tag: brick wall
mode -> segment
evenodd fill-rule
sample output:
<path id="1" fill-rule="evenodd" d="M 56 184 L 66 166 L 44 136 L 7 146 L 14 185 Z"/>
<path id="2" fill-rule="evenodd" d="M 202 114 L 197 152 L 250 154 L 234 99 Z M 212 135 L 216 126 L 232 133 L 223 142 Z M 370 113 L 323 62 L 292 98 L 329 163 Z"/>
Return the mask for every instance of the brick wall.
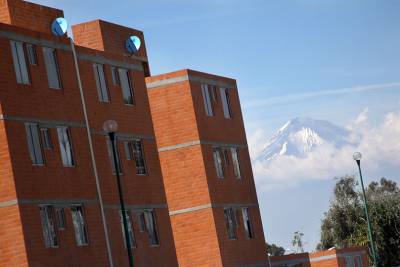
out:
<path id="1" fill-rule="evenodd" d="M 4 35 L 0 40 L 0 49 L 2 56 L 0 67 L 0 101 L 4 120 L 0 120 L 0 157 L 12 159 L 1 161 L 0 182 L 0 205 L 5 201 L 18 199 L 22 201 L 15 209 L 11 209 L 13 218 L 20 218 L 18 223 L 0 218 L 1 229 L 15 228 L 21 233 L 15 236 L 15 240 L 10 240 L 8 235 L 0 235 L 0 262 L 6 259 L 15 260 L 7 249 L 11 248 L 25 256 L 20 257 L 20 261 L 31 266 L 78 266 L 91 264 L 95 266 L 108 266 L 107 252 L 95 180 L 90 155 L 89 147 L 72 53 L 67 39 L 54 37 L 38 28 L 38 31 L 0 23 L 0 31 L 18 33 L 27 42 L 36 42 L 38 65 L 28 65 L 30 85 L 17 84 L 15 75 L 9 39 Z M 86 100 L 95 153 L 114 259 L 116 266 L 128 266 L 126 251 L 121 246 L 122 231 L 118 211 L 119 203 L 115 176 L 111 174 L 111 167 L 106 144 L 106 135 L 101 131 L 104 120 L 113 119 L 119 123 L 118 136 L 142 138 L 148 175 L 136 175 L 135 162 L 126 158 L 122 141 L 117 144 L 122 164 L 123 172 L 121 178 L 127 206 L 133 215 L 137 209 L 154 208 L 160 239 L 159 247 L 149 246 L 146 234 L 140 232 L 137 226 L 137 218 L 133 217 L 134 231 L 139 243 L 134 252 L 136 266 L 177 266 L 175 250 L 153 127 L 141 60 L 129 57 L 120 52 L 95 50 L 89 47 L 76 46 L 76 50 L 79 56 L 85 56 L 79 60 L 80 72 Z M 58 203 L 66 207 L 67 229 L 59 232 L 60 248 L 45 248 L 38 205 Z M 34 166 L 30 160 L 24 122 L 39 122 L 40 126 L 49 128 L 53 146 L 52 150 L 43 150 L 45 166 Z M 111 72 L 112 62 L 122 65 L 133 66 L 129 73 L 135 99 L 135 106 L 124 105 L 120 86 L 113 85 Z M 80 248 L 76 244 L 69 207 L 72 202 L 83 203 L 89 232 L 89 245 Z M 57 91 L 48 87 L 42 47 L 46 45 L 55 47 L 61 76 L 62 89 Z M 69 125 L 76 164 L 72 167 L 63 167 L 61 159 L 56 126 L 65 124 Z M 104 62 L 104 70 L 111 103 L 99 103 L 94 76 L 93 62 Z M 10 212 L 8 208 L 0 208 L 0 212 Z M 141 53 L 145 53 L 145 46 L 143 41 Z M 44 7 L 44 13 L 37 16 L 48 16 Z M 131 28 L 130 32 L 139 32 Z"/>
<path id="2" fill-rule="evenodd" d="M 235 81 L 231 79 L 190 70 L 182 70 L 174 72 L 146 78 L 155 133 L 161 161 L 161 165 L 171 218 L 178 259 L 180 266 L 193 266 L 189 262 L 196 262 L 195 266 L 266 266 L 267 262 L 264 236 L 259 212 L 257 199 L 239 101 Z M 245 236 L 243 222 L 237 228 L 238 236 L 237 240 L 229 240 L 227 235 L 226 222 L 224 216 L 224 207 L 249 207 L 255 239 L 249 239 Z M 217 178 L 213 156 L 213 147 L 218 144 L 238 147 L 242 179 L 237 179 L 234 175 L 232 161 L 224 172 L 224 179 Z M 233 115 L 231 119 L 224 118 L 219 91 L 220 86 L 217 86 L 216 101 L 213 106 L 214 116 L 206 116 L 201 88 L 201 84 L 207 82 L 224 85 L 229 88 L 230 106 Z M 213 248 L 212 252 L 205 250 L 204 244 L 208 244 L 209 240 L 218 242 L 218 250 L 214 249 L 214 245 L 207 245 Z M 201 230 L 198 225 L 212 224 L 212 231 Z M 238 213 L 238 223 L 242 220 L 241 214 Z"/>

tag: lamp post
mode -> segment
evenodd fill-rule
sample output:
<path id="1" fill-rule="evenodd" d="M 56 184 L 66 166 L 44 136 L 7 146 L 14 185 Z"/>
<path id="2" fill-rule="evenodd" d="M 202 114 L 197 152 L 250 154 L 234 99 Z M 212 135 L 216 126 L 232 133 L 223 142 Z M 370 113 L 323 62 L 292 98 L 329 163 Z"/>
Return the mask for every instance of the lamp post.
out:
<path id="1" fill-rule="evenodd" d="M 117 158 L 115 148 L 115 134 L 118 129 L 118 125 L 116 121 L 112 120 L 106 120 L 103 125 L 103 130 L 108 134 L 111 144 L 113 158 L 115 170 L 115 172 L 117 179 L 117 183 L 121 210 L 123 223 L 127 250 L 129 262 L 129 266 L 132 267 L 134 266 L 133 260 L 133 256 L 131 248 L 132 248 L 132 244 L 130 242 L 130 236 L 129 234 L 125 207 L 123 195 L 120 178 L 120 167 Z"/>
<path id="2" fill-rule="evenodd" d="M 362 158 L 362 154 L 360 152 L 356 152 L 353 154 L 353 158 L 356 162 L 358 166 L 360 179 L 361 181 L 361 185 L 363 194 L 364 206 L 365 213 L 367 221 L 368 229 L 368 233 L 370 241 L 372 257 L 373 257 L 374 267 L 378 267 L 378 262 L 376 252 L 375 245 L 372 233 L 372 229 L 368 210 L 368 205 L 365 192 L 362 175 L 360 164 L 361 158 Z"/>
<path id="3" fill-rule="evenodd" d="M 267 253 L 268 259 L 269 267 L 272 267 L 270 258 L 271 256 L 271 254 L 269 253 Z"/>

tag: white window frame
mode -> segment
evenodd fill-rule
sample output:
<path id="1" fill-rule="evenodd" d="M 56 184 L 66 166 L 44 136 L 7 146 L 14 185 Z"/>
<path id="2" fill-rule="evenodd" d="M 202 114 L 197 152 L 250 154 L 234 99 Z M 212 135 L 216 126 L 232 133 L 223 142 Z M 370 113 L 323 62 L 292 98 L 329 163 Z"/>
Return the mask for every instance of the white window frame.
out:
<path id="1" fill-rule="evenodd" d="M 125 105 L 134 105 L 135 103 L 134 95 L 132 85 L 130 74 L 130 71 L 127 69 L 122 68 L 118 68 L 119 80 L 120 85 L 121 87 L 123 98 Z"/>
<path id="2" fill-rule="evenodd" d="M 27 140 L 30 157 L 33 165 L 37 165 L 40 166 L 44 165 L 44 158 L 42 150 L 42 146 L 40 138 L 40 134 L 39 127 L 37 123 L 25 123 L 25 125 Z"/>
<path id="3" fill-rule="evenodd" d="M 104 66 L 102 64 L 94 63 L 93 66 L 94 74 L 96 85 L 97 90 L 98 94 L 98 98 L 100 102 L 106 102 L 106 103 L 110 102 L 109 97 L 109 95 L 106 81 L 105 76 L 104 70 Z"/>
<path id="4" fill-rule="evenodd" d="M 227 119 L 231 119 L 232 117 L 232 113 L 230 105 L 230 101 L 229 92 L 228 94 L 229 89 L 225 88 L 220 88 L 220 92 L 221 100 L 223 108 L 224 117 Z"/>
<path id="5" fill-rule="evenodd" d="M 25 43 L 16 41 L 10 40 L 10 43 L 12 54 L 14 69 L 17 83 L 22 84 L 28 85 L 30 84 L 30 80 L 28 66 L 26 61 L 25 54 L 24 44 Z"/>
<path id="6" fill-rule="evenodd" d="M 58 238 L 55 224 L 55 220 L 54 207 L 51 205 L 40 205 L 39 208 L 41 220 L 43 234 L 43 238 L 45 245 L 46 248 L 58 248 L 59 246 Z"/>
<path id="7" fill-rule="evenodd" d="M 61 157 L 63 164 L 64 167 L 74 167 L 75 165 L 75 161 L 73 149 L 72 144 L 72 140 L 70 130 L 68 127 L 64 126 L 57 126 L 57 131 L 59 143 Z"/>
<path id="8" fill-rule="evenodd" d="M 89 244 L 89 240 L 85 217 L 85 213 L 84 210 L 83 205 L 79 204 L 73 204 L 75 205 L 71 205 L 70 210 L 71 208 L 71 214 L 73 222 L 74 229 L 76 242 L 78 246 L 86 246 Z"/>
<path id="9" fill-rule="evenodd" d="M 211 117 L 215 115 L 214 114 L 212 102 L 212 96 L 210 93 L 209 86 L 206 84 L 202 84 L 201 87 L 203 99 L 205 111 L 206 115 Z M 213 93 L 212 91 L 211 93 Z"/>
<path id="10" fill-rule="evenodd" d="M 56 49 L 47 47 L 43 47 L 43 53 L 46 71 L 49 88 L 56 89 L 62 89 L 61 77 L 60 72 L 57 55 L 57 53 Z"/>

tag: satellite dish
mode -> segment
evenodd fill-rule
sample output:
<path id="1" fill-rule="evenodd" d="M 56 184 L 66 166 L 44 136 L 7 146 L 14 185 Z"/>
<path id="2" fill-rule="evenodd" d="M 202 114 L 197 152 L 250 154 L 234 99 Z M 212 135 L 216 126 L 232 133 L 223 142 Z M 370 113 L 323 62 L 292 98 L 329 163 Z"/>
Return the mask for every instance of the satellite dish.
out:
<path id="1" fill-rule="evenodd" d="M 127 50 L 131 53 L 137 53 L 141 45 L 141 41 L 139 37 L 135 36 L 130 36 L 126 41 L 125 46 Z"/>
<path id="2" fill-rule="evenodd" d="M 56 18 L 52 23 L 51 28 L 52 33 L 57 36 L 63 36 L 67 31 L 68 24 L 66 19 L 61 17 L 58 17 L 60 18 Z"/>

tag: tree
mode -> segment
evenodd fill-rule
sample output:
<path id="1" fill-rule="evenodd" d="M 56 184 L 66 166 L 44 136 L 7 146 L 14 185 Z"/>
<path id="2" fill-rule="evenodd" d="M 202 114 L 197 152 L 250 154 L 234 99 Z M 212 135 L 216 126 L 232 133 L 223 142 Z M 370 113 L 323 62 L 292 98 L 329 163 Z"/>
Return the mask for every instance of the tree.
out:
<path id="1" fill-rule="evenodd" d="M 268 253 L 272 256 L 279 256 L 284 255 L 285 251 L 286 250 L 282 247 L 278 246 L 274 244 L 271 244 L 271 245 L 267 243 L 266 245 L 267 247 L 267 253 Z"/>
<path id="2" fill-rule="evenodd" d="M 294 234 L 292 242 L 293 247 L 295 247 L 297 253 L 300 250 L 301 253 L 305 252 L 304 251 L 302 239 L 302 237 L 305 235 L 299 231 L 295 231 Z"/>
<path id="3" fill-rule="evenodd" d="M 369 242 L 367 231 L 367 226 L 360 189 L 356 189 L 358 184 L 353 176 L 345 176 L 338 179 L 334 189 L 334 197 L 331 202 L 330 209 L 325 214 L 321 226 L 321 243 L 317 245 L 317 249 L 327 249 L 334 246 L 340 248 L 359 245 L 368 246 Z M 377 245 L 377 252 L 380 260 L 381 266 L 396 266 L 400 264 L 400 190 L 395 182 L 382 177 L 380 182 L 373 182 L 367 187 L 366 194 L 374 237 Z"/>

